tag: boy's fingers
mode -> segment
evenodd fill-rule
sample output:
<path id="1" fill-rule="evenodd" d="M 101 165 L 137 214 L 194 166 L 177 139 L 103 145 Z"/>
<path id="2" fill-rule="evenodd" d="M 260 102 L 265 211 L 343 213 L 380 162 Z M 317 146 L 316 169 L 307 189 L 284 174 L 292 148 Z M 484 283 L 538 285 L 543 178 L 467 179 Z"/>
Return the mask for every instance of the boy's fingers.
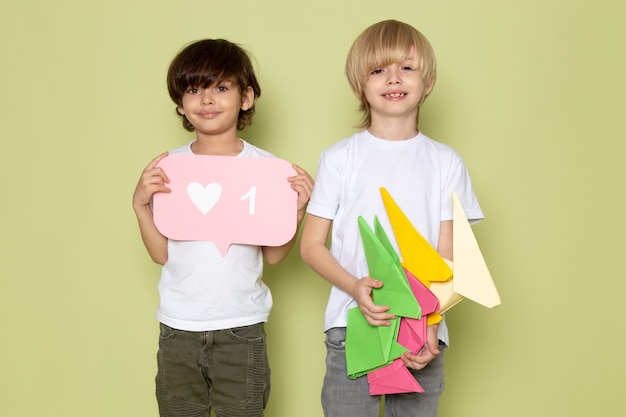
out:
<path id="1" fill-rule="evenodd" d="M 153 159 L 148 166 L 147 169 L 154 169 L 161 160 L 168 156 L 169 152 L 164 152 Z"/>
<path id="2" fill-rule="evenodd" d="M 295 164 L 292 164 L 292 166 L 297 173 L 300 174 L 304 174 L 307 172 L 304 169 Z"/>

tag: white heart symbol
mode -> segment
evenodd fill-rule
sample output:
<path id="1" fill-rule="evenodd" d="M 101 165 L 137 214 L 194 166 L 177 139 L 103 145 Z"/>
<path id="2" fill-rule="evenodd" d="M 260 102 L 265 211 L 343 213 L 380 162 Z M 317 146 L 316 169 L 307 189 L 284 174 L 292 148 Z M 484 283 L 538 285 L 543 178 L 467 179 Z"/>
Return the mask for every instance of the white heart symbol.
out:
<path id="1" fill-rule="evenodd" d="M 212 183 L 204 187 L 199 183 L 193 182 L 188 184 L 187 191 L 191 200 L 198 209 L 205 215 L 210 211 L 217 202 L 221 196 L 222 188 L 219 183 Z"/>

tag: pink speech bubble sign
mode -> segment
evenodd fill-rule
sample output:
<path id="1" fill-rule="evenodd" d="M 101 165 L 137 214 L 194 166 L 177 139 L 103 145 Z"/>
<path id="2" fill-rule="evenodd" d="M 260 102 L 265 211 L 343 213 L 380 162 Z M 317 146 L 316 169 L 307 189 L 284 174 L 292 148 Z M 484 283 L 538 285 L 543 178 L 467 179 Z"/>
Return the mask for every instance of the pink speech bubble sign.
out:
<path id="1" fill-rule="evenodd" d="M 171 193 L 156 193 L 153 197 L 153 216 L 156 227 L 165 236 L 174 240 L 201 240 L 214 242 L 224 256 L 232 243 L 265 246 L 279 246 L 288 242 L 295 234 L 297 218 L 297 195 L 286 178 L 297 174 L 289 162 L 278 158 L 234 157 L 198 155 L 170 155 L 158 163 L 170 180 Z"/>

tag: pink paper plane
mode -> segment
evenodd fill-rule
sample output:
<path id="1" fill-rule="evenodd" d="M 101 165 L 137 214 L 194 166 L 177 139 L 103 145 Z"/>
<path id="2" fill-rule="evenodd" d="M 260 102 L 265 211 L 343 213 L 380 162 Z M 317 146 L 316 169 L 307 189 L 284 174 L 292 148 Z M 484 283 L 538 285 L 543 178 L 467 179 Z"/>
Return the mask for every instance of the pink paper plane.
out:
<path id="1" fill-rule="evenodd" d="M 415 354 L 424 346 L 426 340 L 427 314 L 436 312 L 439 308 L 439 302 L 436 296 L 408 270 L 404 270 L 412 291 L 422 308 L 423 316 L 419 319 L 405 317 L 401 318 L 397 342 Z M 371 395 L 391 394 L 413 392 L 425 392 L 404 364 L 401 359 L 396 359 L 391 364 L 368 373 L 368 379 Z"/>
<path id="2" fill-rule="evenodd" d="M 367 375 L 369 384 L 369 389 L 370 395 L 377 395 L 416 392 L 424 392 L 424 390 L 404 364 L 401 359 L 396 359 L 391 364 L 368 373 Z"/>
<path id="3" fill-rule="evenodd" d="M 435 295 L 408 270 L 404 269 L 408 281 L 412 291 L 420 305 L 422 309 L 422 318 L 416 319 L 405 317 L 401 318 L 400 326 L 397 341 L 415 355 L 423 346 L 426 341 L 426 333 L 427 321 L 426 316 L 439 310 L 439 301 Z"/>
<path id="4" fill-rule="evenodd" d="M 422 319 L 416 319 L 404 317 L 401 318 L 397 341 L 401 345 L 407 349 L 413 354 L 416 354 L 424 345 L 426 341 L 426 316 L 422 316 Z"/>
<path id="5" fill-rule="evenodd" d="M 425 315 L 433 313 L 439 310 L 439 301 L 437 297 L 417 278 L 408 270 L 404 267 L 404 271 L 412 291 L 422 310 L 422 315 Z"/>

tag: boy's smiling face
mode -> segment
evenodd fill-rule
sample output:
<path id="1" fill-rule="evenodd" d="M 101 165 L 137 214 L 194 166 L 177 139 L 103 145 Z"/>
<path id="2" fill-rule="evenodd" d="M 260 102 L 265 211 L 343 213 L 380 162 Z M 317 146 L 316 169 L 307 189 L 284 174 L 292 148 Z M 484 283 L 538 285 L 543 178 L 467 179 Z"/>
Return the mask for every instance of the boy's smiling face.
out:
<path id="1" fill-rule="evenodd" d="M 392 63 L 382 67 L 372 69 L 365 83 L 364 92 L 370 108 L 373 122 L 376 118 L 396 117 L 407 117 L 416 120 L 419 108 L 424 98 L 430 91 L 431 87 L 427 88 L 424 84 L 421 73 L 417 68 L 414 58 L 414 53 L 413 49 L 408 52 L 406 57 L 402 62 Z"/>
<path id="2" fill-rule="evenodd" d="M 254 102 L 254 93 L 250 86 L 241 94 L 236 83 L 228 79 L 215 82 L 207 87 L 188 87 L 182 98 L 182 106 L 178 106 L 178 112 L 186 117 L 195 128 L 198 135 L 220 135 L 226 133 L 236 134 L 239 110 L 248 110 Z"/>

